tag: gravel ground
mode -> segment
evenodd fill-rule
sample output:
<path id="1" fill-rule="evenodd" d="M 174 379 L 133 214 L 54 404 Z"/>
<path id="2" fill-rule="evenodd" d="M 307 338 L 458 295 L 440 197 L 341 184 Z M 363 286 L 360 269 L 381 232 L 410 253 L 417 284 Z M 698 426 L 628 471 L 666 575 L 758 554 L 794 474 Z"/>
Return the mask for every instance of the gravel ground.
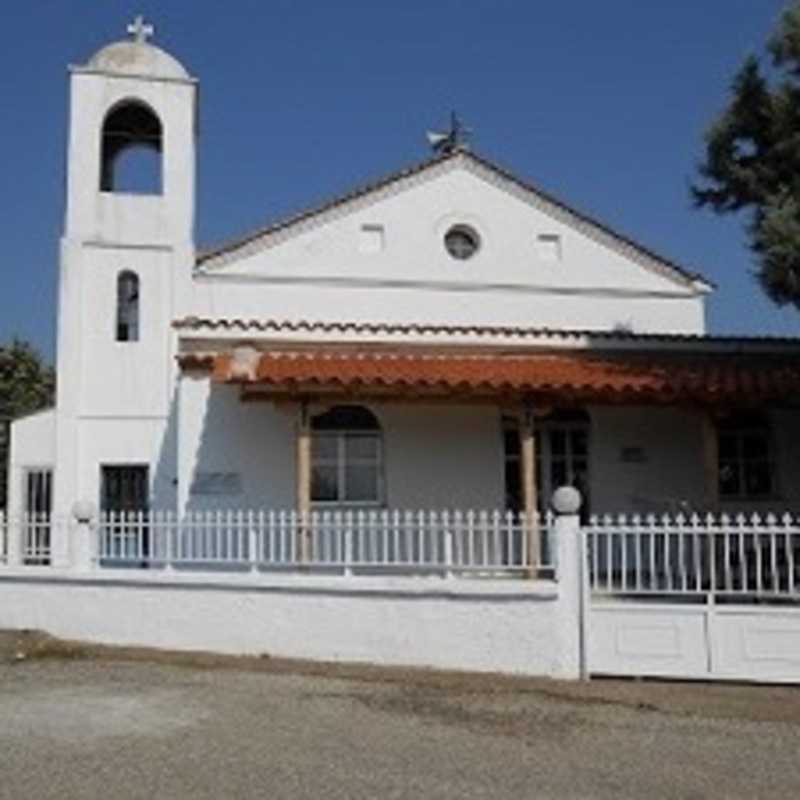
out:
<path id="1" fill-rule="evenodd" d="M 788 797 L 800 795 L 800 690 L 789 688 L 608 681 L 579 684 L 454 674 L 83 647 L 37 637 L 0 634 L 0 798 L 251 798 L 494 798 L 623 798 Z"/>

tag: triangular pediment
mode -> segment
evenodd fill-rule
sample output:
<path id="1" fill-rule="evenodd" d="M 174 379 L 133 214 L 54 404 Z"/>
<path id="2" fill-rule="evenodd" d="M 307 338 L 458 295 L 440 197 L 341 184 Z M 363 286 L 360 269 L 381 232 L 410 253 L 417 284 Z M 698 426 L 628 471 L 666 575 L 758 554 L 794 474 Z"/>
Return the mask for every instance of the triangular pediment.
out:
<path id="1" fill-rule="evenodd" d="M 422 241 L 428 233 L 433 247 L 438 248 L 442 225 L 463 219 L 489 231 L 481 281 L 510 286 L 527 277 L 506 266 L 525 258 L 519 247 L 519 239 L 527 235 L 533 249 L 536 237 L 554 237 L 564 249 L 567 283 L 575 281 L 600 285 L 608 283 L 623 291 L 627 280 L 637 289 L 643 289 L 641 270 L 657 279 L 653 287 L 666 283 L 693 292 L 704 292 L 713 287 L 701 277 L 571 207 L 493 163 L 470 152 L 462 151 L 424 161 L 219 247 L 200 254 L 197 269 L 204 274 L 277 274 L 288 268 L 295 273 L 308 269 L 310 277 L 320 278 L 327 269 L 327 278 L 365 277 L 356 264 L 358 227 L 380 227 L 386 235 L 387 253 L 381 279 L 437 280 L 436 270 L 416 275 L 420 259 L 430 266 L 432 253 L 425 253 Z M 535 284 L 537 276 L 535 269 L 528 276 Z M 615 274 L 626 264 L 627 275 Z M 605 273 L 598 270 L 601 263 L 607 263 Z"/>

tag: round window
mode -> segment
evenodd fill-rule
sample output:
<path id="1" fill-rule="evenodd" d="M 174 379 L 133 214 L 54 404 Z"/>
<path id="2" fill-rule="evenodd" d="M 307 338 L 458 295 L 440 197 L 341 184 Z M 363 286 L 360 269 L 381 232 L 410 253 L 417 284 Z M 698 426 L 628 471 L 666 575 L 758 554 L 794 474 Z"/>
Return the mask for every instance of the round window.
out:
<path id="1" fill-rule="evenodd" d="M 444 239 L 444 243 L 448 253 L 454 258 L 460 260 L 466 260 L 472 257 L 480 249 L 480 238 L 477 232 L 473 228 L 463 225 L 458 225 L 449 229 L 445 235 Z"/>

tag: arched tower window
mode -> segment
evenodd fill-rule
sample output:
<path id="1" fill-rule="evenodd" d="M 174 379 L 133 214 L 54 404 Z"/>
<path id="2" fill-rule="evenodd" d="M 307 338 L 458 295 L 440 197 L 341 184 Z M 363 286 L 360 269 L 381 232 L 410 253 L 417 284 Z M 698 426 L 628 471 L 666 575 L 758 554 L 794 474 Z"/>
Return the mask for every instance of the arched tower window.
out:
<path id="1" fill-rule="evenodd" d="M 379 422 L 371 411 L 361 406 L 338 406 L 312 419 L 312 501 L 316 503 L 359 505 L 377 505 L 383 502 L 383 437 Z"/>
<path id="2" fill-rule="evenodd" d="M 162 171 L 163 135 L 161 122 L 150 107 L 139 101 L 131 100 L 115 106 L 106 116 L 102 131 L 101 180 L 100 189 L 104 192 L 146 194 L 161 194 L 163 183 Z"/>
<path id="3" fill-rule="evenodd" d="M 132 271 L 123 271 L 117 277 L 117 305 L 116 328 L 116 340 L 120 342 L 134 342 L 139 340 L 139 277 Z"/>

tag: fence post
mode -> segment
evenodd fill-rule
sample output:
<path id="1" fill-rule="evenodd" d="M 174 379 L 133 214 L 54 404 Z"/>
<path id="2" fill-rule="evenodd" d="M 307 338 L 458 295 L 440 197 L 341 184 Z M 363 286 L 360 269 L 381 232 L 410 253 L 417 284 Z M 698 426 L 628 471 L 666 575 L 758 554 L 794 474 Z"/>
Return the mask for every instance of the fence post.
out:
<path id="1" fill-rule="evenodd" d="M 564 677 L 578 677 L 584 680 L 588 678 L 586 646 L 587 623 L 586 554 L 585 540 L 581 530 L 579 512 L 582 501 L 581 495 L 574 487 L 564 486 L 554 492 L 551 503 L 556 514 L 553 531 L 555 540 L 557 578 L 559 586 L 559 600 L 562 623 L 560 627 L 563 632 L 562 650 Z"/>
<path id="2" fill-rule="evenodd" d="M 95 538 L 97 530 L 96 522 L 97 518 L 96 510 L 93 504 L 87 502 L 77 501 L 73 507 L 71 517 L 67 523 L 70 540 L 70 567 L 77 571 L 88 571 L 95 566 L 96 556 Z"/>

